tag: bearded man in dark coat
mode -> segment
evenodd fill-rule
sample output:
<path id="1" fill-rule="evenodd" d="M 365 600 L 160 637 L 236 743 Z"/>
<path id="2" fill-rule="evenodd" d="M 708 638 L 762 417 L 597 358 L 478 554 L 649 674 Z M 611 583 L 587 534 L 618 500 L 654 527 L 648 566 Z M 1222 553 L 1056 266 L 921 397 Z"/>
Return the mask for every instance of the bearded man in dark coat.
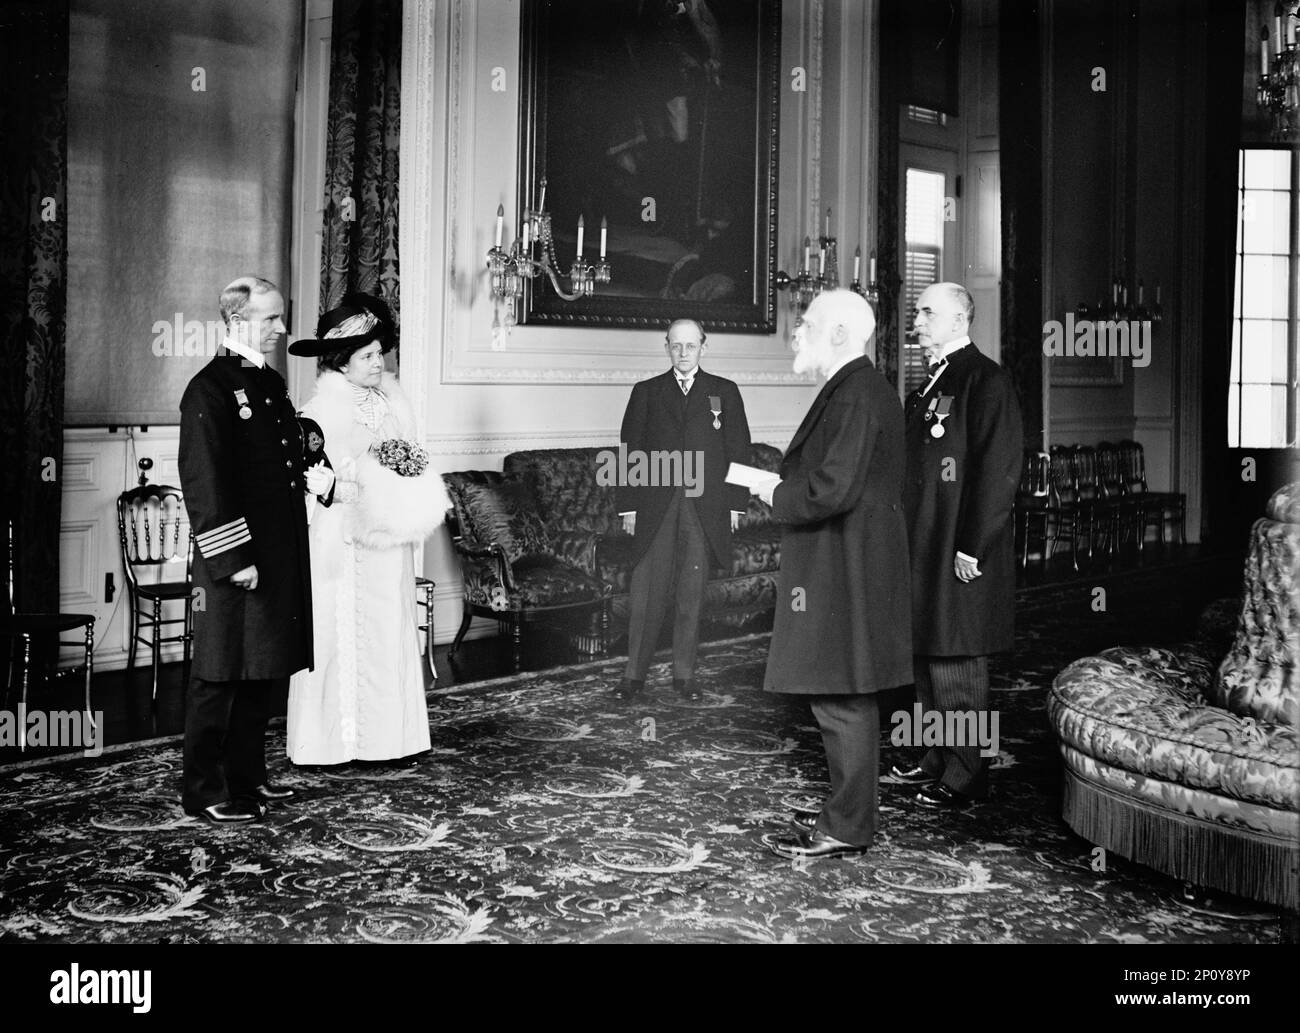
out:
<path id="1" fill-rule="evenodd" d="M 220 823 L 251 821 L 264 815 L 267 802 L 288 798 L 293 791 L 267 782 L 263 743 L 274 685 L 312 664 L 312 615 L 305 498 L 314 493 L 327 505 L 332 501 L 333 475 L 324 458 L 305 468 L 303 436 L 283 378 L 271 366 L 286 328 L 283 321 L 284 300 L 272 283 L 246 276 L 231 283 L 220 295 L 220 310 L 227 329 L 222 351 L 190 381 L 182 397 L 178 467 L 196 546 L 193 679 L 187 690 L 182 804 L 187 813 Z"/>
<path id="2" fill-rule="evenodd" d="M 1013 508 L 1022 458 L 1022 421 L 1012 378 L 1002 367 L 979 351 L 968 335 L 974 307 L 969 291 L 957 283 L 937 283 L 926 289 L 916 301 L 914 326 L 931 368 L 929 379 L 906 400 L 907 477 L 904 497 L 912 554 L 912 604 L 916 692 L 923 712 L 975 714 L 977 726 L 989 705 L 988 655 L 1012 648 L 1015 589 Z M 917 767 L 894 766 L 894 780 L 920 786 L 916 801 L 930 808 L 961 809 L 987 794 L 987 762 L 979 742 L 946 742 L 930 749 Z M 959 727 L 961 723 L 944 720 L 944 727 Z"/>
<path id="3" fill-rule="evenodd" d="M 902 409 L 895 393 L 866 354 L 875 321 L 867 301 L 851 291 L 835 290 L 817 296 L 794 331 L 795 372 L 816 372 L 827 379 L 794 436 L 782 462 L 779 481 L 756 489 L 783 528 L 775 621 L 764 685 L 765 691 L 806 695 L 823 737 L 832 790 L 820 812 L 794 815 L 795 835 L 776 840 L 771 848 L 782 857 L 815 858 L 859 854 L 871 846 L 877 826 L 879 722 L 876 694 L 911 681 L 910 590 L 907 533 L 902 511 L 904 460 Z"/>

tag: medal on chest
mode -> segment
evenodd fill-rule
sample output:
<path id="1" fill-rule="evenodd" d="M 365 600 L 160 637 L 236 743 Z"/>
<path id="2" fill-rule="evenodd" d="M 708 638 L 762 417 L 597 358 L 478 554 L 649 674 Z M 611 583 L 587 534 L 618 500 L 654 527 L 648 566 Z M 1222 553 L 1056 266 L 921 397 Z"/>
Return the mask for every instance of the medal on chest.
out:
<path id="1" fill-rule="evenodd" d="M 937 395 L 930 403 L 925 414 L 925 421 L 931 424 L 929 431 L 931 437 L 938 439 L 942 438 L 946 432 L 943 421 L 951 415 L 953 396 Z"/>
<path id="2" fill-rule="evenodd" d="M 721 429 L 720 417 L 722 412 L 722 405 L 720 396 L 709 396 L 709 407 L 713 417 L 713 426 L 716 431 Z"/>
<path id="3" fill-rule="evenodd" d="M 239 404 L 238 414 L 241 420 L 247 420 L 251 418 L 252 414 L 252 410 L 249 404 L 246 390 L 242 388 L 233 390 L 236 400 Z"/>

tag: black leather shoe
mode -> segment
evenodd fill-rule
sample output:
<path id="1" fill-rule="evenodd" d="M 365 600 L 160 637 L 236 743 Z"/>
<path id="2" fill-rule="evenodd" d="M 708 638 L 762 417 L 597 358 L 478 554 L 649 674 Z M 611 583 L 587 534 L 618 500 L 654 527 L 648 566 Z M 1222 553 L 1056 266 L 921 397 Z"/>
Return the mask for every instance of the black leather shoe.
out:
<path id="1" fill-rule="evenodd" d="M 258 799 L 264 802 L 280 801 L 295 796 L 294 790 L 283 786 L 278 786 L 268 782 L 257 787 L 253 792 Z"/>
<path id="2" fill-rule="evenodd" d="M 838 840 L 819 832 L 815 832 L 810 835 L 801 833 L 794 836 L 781 837 L 773 841 L 771 848 L 776 855 L 789 859 L 818 859 L 848 856 L 856 856 L 866 852 L 870 848 L 863 846 L 855 846 Z"/>
<path id="3" fill-rule="evenodd" d="M 209 806 L 197 811 L 187 810 L 186 813 L 192 816 L 201 817 L 215 824 L 230 824 L 250 822 L 263 817 L 264 811 L 258 805 L 245 801 L 226 801 Z"/>
<path id="4" fill-rule="evenodd" d="M 960 810 L 969 807 L 972 802 L 971 798 L 941 783 L 935 783 L 922 788 L 916 795 L 916 801 L 924 806 L 935 809 Z"/>
<path id="5" fill-rule="evenodd" d="M 645 681 L 622 678 L 612 694 L 614 699 L 624 701 L 634 699 L 644 691 Z"/>
<path id="6" fill-rule="evenodd" d="M 890 768 L 889 774 L 894 780 L 907 784 L 927 784 L 935 781 L 935 777 L 931 775 L 923 768 L 919 766 L 905 769 L 895 765 Z"/>
<path id="7" fill-rule="evenodd" d="M 693 680 L 689 681 L 681 679 L 673 679 L 674 689 L 684 698 L 690 701 L 699 701 L 703 699 L 703 694 L 696 684 Z"/>

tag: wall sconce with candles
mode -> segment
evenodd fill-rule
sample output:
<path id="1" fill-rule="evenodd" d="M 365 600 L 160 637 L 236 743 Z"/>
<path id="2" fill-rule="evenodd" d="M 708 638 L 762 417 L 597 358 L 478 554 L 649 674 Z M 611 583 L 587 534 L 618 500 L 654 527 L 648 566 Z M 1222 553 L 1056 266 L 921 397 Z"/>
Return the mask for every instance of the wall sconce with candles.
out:
<path id="1" fill-rule="evenodd" d="M 515 303 L 523 296 L 525 283 L 545 273 L 559 298 L 572 302 L 593 295 L 597 284 L 608 284 L 611 280 L 611 269 L 607 257 L 607 220 L 602 216 L 598 259 L 593 264 L 584 258 L 585 221 L 583 215 L 578 216 L 576 254 L 568 274 L 569 290 L 561 285 L 550 214 L 545 210 L 546 178 L 541 178 L 538 208 L 525 210 L 519 235 L 507 250 L 503 250 L 504 206 L 499 204 L 496 216 L 495 243 L 487 254 L 487 266 L 494 306 L 506 303 L 505 327 L 512 327 L 516 324 Z M 494 330 L 499 326 L 500 316 L 498 311 L 494 316 Z"/>
<path id="2" fill-rule="evenodd" d="M 1260 29 L 1260 75 L 1257 90 L 1257 104 L 1271 114 L 1273 137 L 1278 140 L 1293 140 L 1297 133 L 1297 113 L 1300 108 L 1300 52 L 1297 48 L 1297 30 L 1300 23 L 1300 0 L 1289 0 L 1285 4 L 1280 1 L 1274 4 L 1272 35 L 1266 25 Z"/>
<path id="3" fill-rule="evenodd" d="M 811 237 L 806 235 L 803 239 L 802 260 L 794 277 L 781 270 L 776 273 L 775 282 L 777 289 L 789 290 L 791 307 L 798 314 L 804 312 L 815 297 L 824 291 L 839 288 L 837 239 L 830 235 L 831 210 L 828 206 L 825 219 L 824 233 L 818 238 L 819 249 L 816 258 L 816 271 L 813 270 L 813 257 L 811 249 Z M 869 281 L 865 289 L 861 281 L 861 246 L 855 248 L 853 277 L 848 289 L 865 298 L 875 308 L 879 300 L 879 293 L 876 281 L 876 259 L 873 251 L 869 263 Z"/>

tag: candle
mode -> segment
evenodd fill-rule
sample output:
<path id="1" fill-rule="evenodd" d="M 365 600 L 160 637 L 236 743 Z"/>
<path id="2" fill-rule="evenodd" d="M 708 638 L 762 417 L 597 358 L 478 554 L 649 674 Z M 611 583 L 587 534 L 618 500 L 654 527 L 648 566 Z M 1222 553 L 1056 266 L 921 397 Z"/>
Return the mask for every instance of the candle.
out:
<path id="1" fill-rule="evenodd" d="M 825 229 L 824 236 L 829 239 L 830 235 L 831 208 L 828 206 L 825 219 Z"/>
<path id="2" fill-rule="evenodd" d="M 805 236 L 804 243 L 803 263 L 801 268 L 801 272 L 809 272 L 811 267 L 810 256 L 810 241 L 809 237 Z"/>
<path id="3" fill-rule="evenodd" d="M 496 218 L 495 245 L 499 249 L 502 243 L 504 210 L 503 205 L 499 203 L 497 211 Z"/>
<path id="4" fill-rule="evenodd" d="M 1261 76 L 1267 76 L 1269 72 L 1268 31 L 1266 27 L 1260 29 L 1260 62 L 1261 66 L 1260 71 Z"/>
<path id="5" fill-rule="evenodd" d="M 1119 296 L 1119 283 L 1117 278 L 1112 278 L 1112 306 L 1116 306 L 1118 304 Z"/>
<path id="6" fill-rule="evenodd" d="M 1287 43 L 1288 47 L 1293 47 L 1296 42 L 1296 28 L 1297 20 L 1300 20 L 1300 16 L 1294 15 L 1289 15 L 1287 25 Z"/>
<path id="7" fill-rule="evenodd" d="M 1158 282 L 1155 287 L 1155 304 L 1160 307 L 1161 301 L 1161 287 Z"/>
<path id="8" fill-rule="evenodd" d="M 1137 302 L 1139 306 L 1142 306 L 1144 302 L 1144 286 L 1143 281 L 1139 278 L 1137 290 Z"/>
<path id="9" fill-rule="evenodd" d="M 819 251 L 819 277 L 824 276 L 825 272 L 826 249 L 824 248 Z"/>
<path id="10" fill-rule="evenodd" d="M 861 253 L 860 246 L 855 247 L 854 259 L 853 282 L 858 284 L 860 281 L 860 267 Z"/>
<path id="11" fill-rule="evenodd" d="M 600 247 L 599 258 L 606 258 L 607 232 L 607 219 L 602 216 L 601 225 Z"/>
<path id="12" fill-rule="evenodd" d="M 547 183 L 546 178 L 542 177 L 540 189 L 540 198 L 538 206 L 538 212 L 545 212 L 545 202 Z"/>
<path id="13" fill-rule="evenodd" d="M 581 214 L 578 221 L 577 238 L 577 257 L 581 258 L 583 252 L 585 225 L 583 216 Z"/>
<path id="14" fill-rule="evenodd" d="M 530 246 L 530 236 L 531 218 L 525 218 L 523 222 L 522 231 L 522 249 L 527 252 Z"/>
<path id="15" fill-rule="evenodd" d="M 1280 0 L 1274 6 L 1274 25 L 1275 45 L 1276 53 L 1280 56 L 1283 44 L 1282 25 L 1282 6 Z"/>
<path id="16" fill-rule="evenodd" d="M 877 260 L 874 250 L 870 256 L 869 265 L 869 273 L 870 283 L 873 287 L 876 283 L 877 275 Z"/>

